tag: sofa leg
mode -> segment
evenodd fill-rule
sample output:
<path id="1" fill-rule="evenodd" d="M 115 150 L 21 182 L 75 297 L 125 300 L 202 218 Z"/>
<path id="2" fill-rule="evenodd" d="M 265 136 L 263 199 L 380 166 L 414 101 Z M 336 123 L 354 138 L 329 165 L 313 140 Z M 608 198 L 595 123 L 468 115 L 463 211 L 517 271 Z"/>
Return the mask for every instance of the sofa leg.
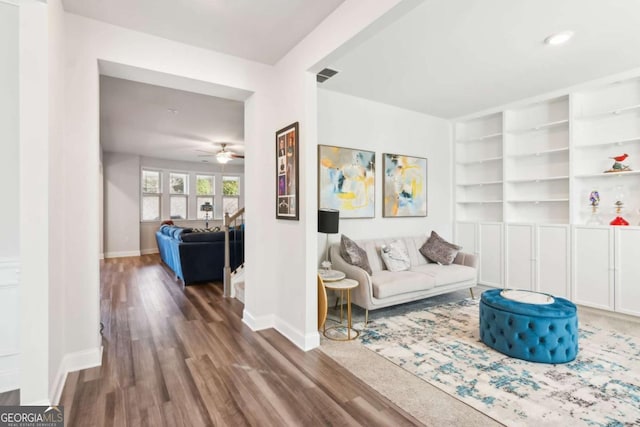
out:
<path id="1" fill-rule="evenodd" d="M 473 291 L 473 288 L 469 288 L 470 294 L 472 299 L 475 299 Z"/>

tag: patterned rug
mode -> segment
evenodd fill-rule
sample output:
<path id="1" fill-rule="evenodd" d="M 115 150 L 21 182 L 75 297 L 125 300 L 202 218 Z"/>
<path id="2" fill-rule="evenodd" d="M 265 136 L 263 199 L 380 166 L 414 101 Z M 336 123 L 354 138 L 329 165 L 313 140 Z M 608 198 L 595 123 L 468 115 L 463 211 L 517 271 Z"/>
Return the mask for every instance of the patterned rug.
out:
<path id="1" fill-rule="evenodd" d="M 500 422 L 510 426 L 572 425 L 606 426 L 640 426 L 640 342 L 635 338 L 581 323 L 579 329 L 579 355 L 573 362 L 559 365 L 541 364 L 510 358 L 486 346 L 479 340 L 478 325 L 478 300 L 466 300 L 461 302 L 436 306 L 411 312 L 391 311 L 383 317 L 370 322 L 359 339 L 363 345 L 401 367 Z"/>

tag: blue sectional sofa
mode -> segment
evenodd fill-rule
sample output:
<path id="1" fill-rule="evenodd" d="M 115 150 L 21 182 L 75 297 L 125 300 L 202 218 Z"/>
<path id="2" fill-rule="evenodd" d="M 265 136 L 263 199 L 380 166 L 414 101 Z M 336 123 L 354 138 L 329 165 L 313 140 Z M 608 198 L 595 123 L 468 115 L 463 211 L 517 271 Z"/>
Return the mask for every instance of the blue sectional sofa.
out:
<path id="1" fill-rule="evenodd" d="M 156 238 L 161 259 L 185 285 L 200 282 L 222 281 L 224 265 L 224 232 L 194 232 L 190 229 L 167 225 L 162 225 L 156 233 Z M 244 244 L 244 227 L 230 234 L 230 262 L 232 271 L 243 262 Z"/>

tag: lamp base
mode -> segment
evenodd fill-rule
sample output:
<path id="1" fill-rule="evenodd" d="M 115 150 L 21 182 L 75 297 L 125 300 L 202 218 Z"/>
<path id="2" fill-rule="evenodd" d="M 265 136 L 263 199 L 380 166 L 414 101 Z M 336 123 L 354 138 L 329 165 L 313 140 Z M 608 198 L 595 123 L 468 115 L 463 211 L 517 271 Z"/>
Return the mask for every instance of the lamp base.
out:
<path id="1" fill-rule="evenodd" d="M 615 226 L 629 226 L 629 222 L 620 216 L 618 216 L 610 222 L 610 225 Z"/>

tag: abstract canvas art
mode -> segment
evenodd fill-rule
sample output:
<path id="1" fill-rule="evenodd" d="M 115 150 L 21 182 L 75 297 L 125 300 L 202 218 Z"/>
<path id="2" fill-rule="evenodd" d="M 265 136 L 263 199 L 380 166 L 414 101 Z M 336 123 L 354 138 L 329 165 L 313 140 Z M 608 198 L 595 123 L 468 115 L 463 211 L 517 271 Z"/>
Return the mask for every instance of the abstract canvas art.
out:
<path id="1" fill-rule="evenodd" d="M 372 218 L 375 214 L 375 152 L 331 146 L 320 145 L 318 149 L 319 164 L 318 169 L 318 182 L 319 208 L 339 209 L 341 218 Z"/>
<path id="2" fill-rule="evenodd" d="M 299 148 L 298 129 L 298 123 L 296 122 L 276 132 L 276 219 L 280 219 L 299 220 L 299 197 L 298 152 Z"/>
<path id="3" fill-rule="evenodd" d="M 423 158 L 384 153 L 383 158 L 384 175 L 383 180 L 383 217 L 412 217 L 427 216 L 427 159 Z"/>

